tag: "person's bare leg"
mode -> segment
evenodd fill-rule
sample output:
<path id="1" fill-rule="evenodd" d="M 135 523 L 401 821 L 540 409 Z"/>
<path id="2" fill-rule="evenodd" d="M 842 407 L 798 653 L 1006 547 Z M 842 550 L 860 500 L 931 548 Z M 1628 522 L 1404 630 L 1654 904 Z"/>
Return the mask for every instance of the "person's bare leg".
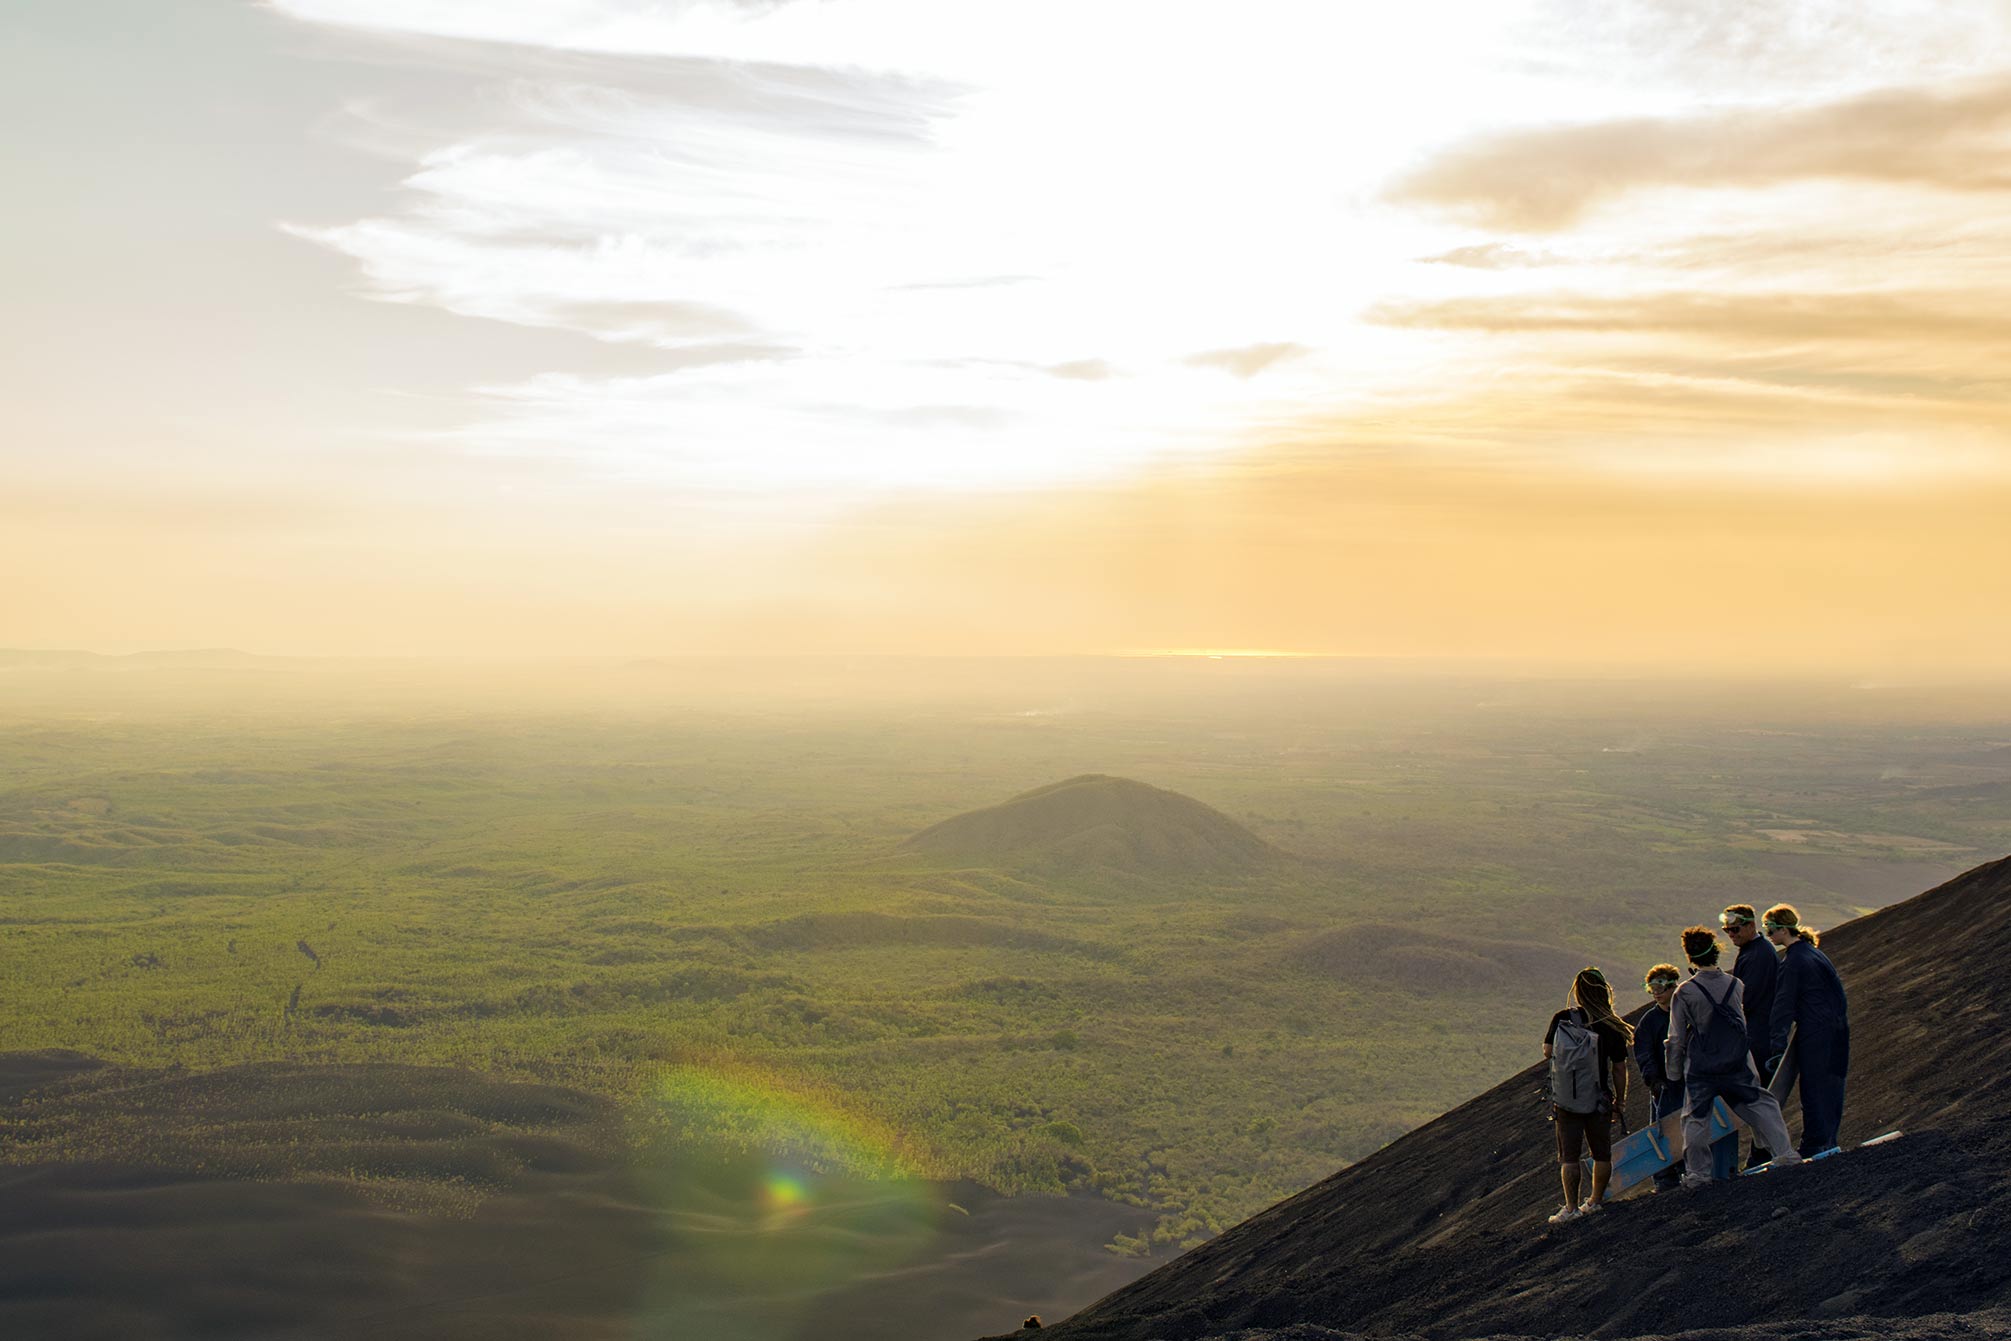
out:
<path id="1" fill-rule="evenodd" d="M 1612 1170 L 1611 1160 L 1603 1162 L 1595 1161 L 1592 1167 L 1593 1174 L 1589 1203 L 1603 1205 Z"/>
<path id="2" fill-rule="evenodd" d="M 1576 1210 L 1580 1206 L 1581 1186 L 1581 1170 L 1578 1160 L 1560 1164 L 1560 1173 L 1563 1193 L 1566 1206 Z"/>

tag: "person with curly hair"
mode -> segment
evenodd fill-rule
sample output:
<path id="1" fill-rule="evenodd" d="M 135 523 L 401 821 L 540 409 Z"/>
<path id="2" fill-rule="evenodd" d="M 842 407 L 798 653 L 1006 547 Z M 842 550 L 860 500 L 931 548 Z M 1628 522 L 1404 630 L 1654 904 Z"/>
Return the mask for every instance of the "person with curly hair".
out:
<path id="1" fill-rule="evenodd" d="M 1680 971 L 1673 964 L 1661 963 L 1649 968 L 1644 984 L 1653 999 L 1636 1021 L 1633 1053 L 1649 1098 L 1649 1121 L 1654 1124 L 1682 1111 L 1685 1094 L 1684 1081 L 1666 1072 L 1665 1050 L 1670 1018 L 1669 1008 L 1681 979 Z M 1715 1178 L 1729 1178 L 1736 1172 L 1737 1136 L 1734 1132 L 1721 1138 L 1712 1145 L 1712 1165 Z M 1654 1176 L 1654 1190 L 1658 1192 L 1674 1189 L 1679 1183 L 1684 1169 L 1680 1161 Z"/>
<path id="2" fill-rule="evenodd" d="M 1685 1087 L 1685 1170 L 1681 1186 L 1692 1189 L 1713 1182 L 1709 1141 L 1710 1114 L 1720 1097 L 1753 1130 L 1755 1142 L 1776 1153 L 1770 1166 L 1791 1166 L 1802 1161 L 1791 1145 L 1778 1101 L 1760 1085 L 1759 1071 L 1752 1059 L 1741 982 L 1717 966 L 1722 951 L 1716 936 L 1709 927 L 1692 926 L 1681 934 L 1691 976 L 1673 993 L 1666 1053 L 1666 1074 L 1683 1079 Z"/>

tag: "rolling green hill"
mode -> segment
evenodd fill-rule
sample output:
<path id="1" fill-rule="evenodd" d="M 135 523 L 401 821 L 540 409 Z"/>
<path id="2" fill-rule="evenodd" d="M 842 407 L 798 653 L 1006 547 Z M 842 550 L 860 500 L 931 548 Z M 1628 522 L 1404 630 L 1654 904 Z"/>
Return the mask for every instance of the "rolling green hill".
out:
<path id="1" fill-rule="evenodd" d="M 1029 868 L 1062 874 L 1106 870 L 1135 875 L 1183 877 L 1253 873 L 1280 860 L 1280 853 L 1236 821 L 1191 797 L 1125 778 L 1089 773 L 1022 793 L 1002 803 L 954 816 L 913 835 L 904 846 L 913 851 L 1005 868 Z"/>

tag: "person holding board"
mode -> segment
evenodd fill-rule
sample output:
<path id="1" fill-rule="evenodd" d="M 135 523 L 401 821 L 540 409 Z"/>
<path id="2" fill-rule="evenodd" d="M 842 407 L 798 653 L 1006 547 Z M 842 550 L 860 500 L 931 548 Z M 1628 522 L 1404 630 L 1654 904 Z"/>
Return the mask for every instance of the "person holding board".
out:
<path id="1" fill-rule="evenodd" d="M 1802 1157 L 1791 1147 L 1778 1101 L 1761 1086 L 1758 1068 L 1752 1060 L 1742 983 L 1718 967 L 1722 947 L 1708 926 L 1686 928 L 1681 939 L 1693 975 L 1672 994 L 1665 1063 L 1666 1075 L 1682 1078 L 1685 1086 L 1685 1171 L 1680 1185 L 1690 1189 L 1713 1182 L 1709 1144 L 1710 1114 L 1719 1097 L 1753 1130 L 1755 1144 L 1775 1152 L 1771 1164 L 1783 1167 L 1800 1163 Z"/>
<path id="2" fill-rule="evenodd" d="M 1769 1057 L 1768 1038 L 1778 974 L 1778 953 L 1761 935 L 1758 916 L 1752 905 L 1741 904 L 1725 907 L 1719 918 L 1724 935 L 1738 951 L 1731 972 L 1741 983 L 1745 1013 L 1750 1023 L 1751 1056 L 1756 1069 L 1764 1076 L 1764 1067 Z M 1771 1159 L 1771 1153 L 1755 1134 L 1745 1167 L 1758 1167 Z"/>
<path id="3" fill-rule="evenodd" d="M 1788 1079 L 1777 1088 L 1782 1096 L 1799 1081 L 1803 1130 L 1798 1152 L 1804 1159 L 1836 1148 L 1841 1119 L 1850 1051 L 1847 996 L 1837 970 L 1819 948 L 1819 932 L 1800 926 L 1797 909 L 1783 903 L 1766 910 L 1764 925 L 1767 937 L 1784 951 L 1770 1021 L 1768 1079 L 1786 1066 Z"/>
<path id="4" fill-rule="evenodd" d="M 1664 963 L 1649 968 L 1644 983 L 1653 1000 L 1640 1016 L 1634 1030 L 1633 1053 L 1649 1098 L 1649 1119 L 1651 1125 L 1683 1110 L 1686 1086 L 1680 1077 L 1671 1077 L 1666 1070 L 1666 1044 L 1669 1030 L 1670 1006 L 1682 977 L 1675 965 Z M 1712 1145 L 1712 1170 L 1715 1178 L 1729 1178 L 1736 1172 L 1737 1138 L 1735 1133 L 1721 1138 Z M 1673 1190 L 1680 1182 L 1684 1168 L 1680 1160 L 1653 1177 L 1655 1191 Z"/>

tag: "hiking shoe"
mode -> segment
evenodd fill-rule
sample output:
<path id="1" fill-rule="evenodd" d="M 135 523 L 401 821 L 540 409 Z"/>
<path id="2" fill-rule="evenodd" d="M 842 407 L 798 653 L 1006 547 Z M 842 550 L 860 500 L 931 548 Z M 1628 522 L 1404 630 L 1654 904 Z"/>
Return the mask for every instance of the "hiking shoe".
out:
<path id="1" fill-rule="evenodd" d="M 1567 1205 L 1562 1207 L 1548 1218 L 1548 1223 L 1554 1225 L 1566 1223 L 1580 1217 L 1583 1213 L 1578 1209 Z"/>

